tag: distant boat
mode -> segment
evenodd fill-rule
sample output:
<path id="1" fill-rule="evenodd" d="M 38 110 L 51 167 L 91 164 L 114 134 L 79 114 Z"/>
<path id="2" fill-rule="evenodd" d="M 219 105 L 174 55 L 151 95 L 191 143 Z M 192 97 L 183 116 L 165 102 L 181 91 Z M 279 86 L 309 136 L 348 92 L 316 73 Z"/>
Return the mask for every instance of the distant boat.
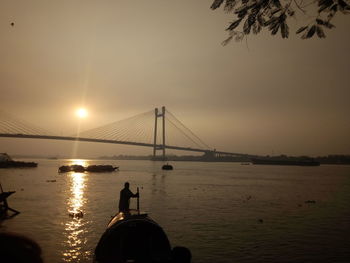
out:
<path id="1" fill-rule="evenodd" d="M 74 172 L 82 173 L 85 172 L 112 172 L 120 168 L 118 167 L 114 167 L 111 165 L 92 165 L 85 167 L 81 165 L 75 165 L 68 165 L 60 166 L 58 170 L 59 173 Z"/>
<path id="2" fill-rule="evenodd" d="M 14 161 L 7 153 L 0 153 L 0 168 L 20 168 L 33 167 L 37 167 L 38 165 L 37 163 L 33 162 Z"/>
<path id="3" fill-rule="evenodd" d="M 320 166 L 320 163 L 311 158 L 306 159 L 290 158 L 276 158 L 272 157 L 270 158 L 252 158 L 251 160 L 253 164 L 258 165 L 282 165 L 301 166 Z"/>
<path id="4" fill-rule="evenodd" d="M 111 172 L 119 169 L 119 167 L 114 167 L 111 165 L 92 165 L 88 166 L 85 170 L 88 172 Z"/>
<path id="5" fill-rule="evenodd" d="M 164 170 L 173 170 L 173 166 L 167 163 L 168 164 L 163 165 L 162 168 Z"/>

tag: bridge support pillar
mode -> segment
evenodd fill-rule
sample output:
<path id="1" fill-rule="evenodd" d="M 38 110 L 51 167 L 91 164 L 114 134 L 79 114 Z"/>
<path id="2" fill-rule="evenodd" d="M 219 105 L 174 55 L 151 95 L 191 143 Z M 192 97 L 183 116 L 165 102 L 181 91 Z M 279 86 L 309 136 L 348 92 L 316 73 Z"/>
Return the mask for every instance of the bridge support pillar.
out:
<path id="1" fill-rule="evenodd" d="M 162 160 L 164 160 L 166 159 L 165 150 L 165 108 L 163 105 L 161 113 L 159 113 L 158 108 L 155 108 L 155 118 L 154 135 L 153 154 L 153 159 L 155 160 L 157 159 L 156 152 L 158 150 L 162 150 Z M 158 123 L 157 121 L 159 117 L 162 117 L 162 143 L 161 145 L 157 144 Z"/>

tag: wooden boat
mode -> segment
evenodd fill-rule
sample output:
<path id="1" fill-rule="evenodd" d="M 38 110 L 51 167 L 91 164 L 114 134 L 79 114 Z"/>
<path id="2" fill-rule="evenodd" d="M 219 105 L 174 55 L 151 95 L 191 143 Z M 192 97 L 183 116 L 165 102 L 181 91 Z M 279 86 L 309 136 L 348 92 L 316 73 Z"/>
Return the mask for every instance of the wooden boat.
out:
<path id="1" fill-rule="evenodd" d="M 162 168 L 164 170 L 173 170 L 173 166 L 167 163 L 168 164 L 163 165 Z"/>
<path id="2" fill-rule="evenodd" d="M 116 263 L 133 262 L 170 262 L 171 256 L 171 246 L 166 234 L 160 226 L 145 213 L 141 213 L 137 210 L 131 210 L 128 212 L 119 212 L 109 222 L 106 230 L 100 239 L 95 250 L 94 262 L 99 263 L 105 263 L 112 262 Z"/>
<path id="3" fill-rule="evenodd" d="M 86 168 L 86 171 L 91 172 L 111 172 L 116 170 L 120 168 L 118 167 L 114 167 L 111 165 L 91 165 Z"/>
<path id="4" fill-rule="evenodd" d="M 112 172 L 120 168 L 118 167 L 114 167 L 111 165 L 91 165 L 87 167 L 85 167 L 81 165 L 62 165 L 64 166 L 60 166 L 58 170 L 59 173 L 74 172 L 82 173 L 85 172 Z"/>
<path id="5" fill-rule="evenodd" d="M 118 212 L 109 222 L 107 228 L 101 237 L 95 249 L 94 258 L 94 263 L 124 263 L 128 262 L 161 263 L 173 263 L 178 262 L 187 263 L 191 263 L 191 254 L 190 250 L 184 247 L 175 247 L 171 249 L 170 243 L 165 233 L 161 227 L 145 213 L 140 213 L 139 196 L 137 198 L 137 210 L 132 209 L 125 212 Z M 139 190 L 137 187 L 137 192 L 139 195 Z"/>
<path id="6" fill-rule="evenodd" d="M 22 168 L 33 167 L 37 167 L 38 165 L 38 163 L 32 162 L 14 161 L 8 154 L 4 153 L 0 153 L 0 168 Z"/>
<path id="7" fill-rule="evenodd" d="M 19 214 L 20 212 L 14 209 L 9 207 L 7 200 L 7 198 L 11 195 L 15 193 L 15 191 L 9 191 L 7 192 L 3 191 L 3 189 L 1 183 L 0 184 L 0 220 L 5 219 L 11 218 Z M 13 213 L 11 215 L 7 212 L 10 211 Z"/>

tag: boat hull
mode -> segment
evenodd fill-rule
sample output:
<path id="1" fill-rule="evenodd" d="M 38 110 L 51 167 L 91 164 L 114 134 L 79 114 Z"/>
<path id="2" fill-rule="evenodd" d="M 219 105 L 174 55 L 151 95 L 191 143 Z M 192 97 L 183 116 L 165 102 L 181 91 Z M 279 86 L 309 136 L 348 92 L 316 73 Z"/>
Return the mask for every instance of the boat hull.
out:
<path id="1" fill-rule="evenodd" d="M 111 219 L 106 230 L 99 241 L 95 250 L 95 255 L 94 262 L 104 263 L 111 262 L 119 263 L 126 262 L 168 262 L 171 255 L 171 247 L 168 239 L 162 228 L 154 221 L 145 214 L 138 214 L 137 212 L 127 213 L 119 213 Z"/>
<path id="2" fill-rule="evenodd" d="M 38 165 L 38 164 L 34 162 L 30 162 L 14 161 L 7 161 L 5 162 L 0 162 L 0 168 L 22 168 L 33 167 L 37 167 Z"/>

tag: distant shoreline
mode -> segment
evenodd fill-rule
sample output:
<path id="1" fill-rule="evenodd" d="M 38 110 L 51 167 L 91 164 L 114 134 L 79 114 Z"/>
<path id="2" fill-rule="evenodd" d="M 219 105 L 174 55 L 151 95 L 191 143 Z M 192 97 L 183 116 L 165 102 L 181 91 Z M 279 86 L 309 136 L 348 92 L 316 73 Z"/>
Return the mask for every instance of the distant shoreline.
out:
<path id="1" fill-rule="evenodd" d="M 320 164 L 331 164 L 346 165 L 350 165 L 350 155 L 331 155 L 314 157 L 304 156 L 289 156 L 285 155 L 273 156 L 259 156 L 257 155 L 253 157 L 268 159 L 284 158 L 285 160 L 310 159 L 320 162 Z M 183 161 L 206 162 L 238 162 L 242 163 L 251 162 L 250 158 L 240 157 L 220 157 L 209 159 L 198 156 L 186 155 L 184 156 L 170 155 L 166 157 L 166 161 Z M 100 160 L 153 160 L 153 155 L 115 155 L 113 156 L 87 157 L 79 157 L 83 159 Z M 13 154 L 12 156 L 13 158 L 36 159 L 49 159 L 53 160 L 60 159 L 72 159 L 67 156 L 56 156 L 58 157 L 35 155 L 27 155 Z"/>

